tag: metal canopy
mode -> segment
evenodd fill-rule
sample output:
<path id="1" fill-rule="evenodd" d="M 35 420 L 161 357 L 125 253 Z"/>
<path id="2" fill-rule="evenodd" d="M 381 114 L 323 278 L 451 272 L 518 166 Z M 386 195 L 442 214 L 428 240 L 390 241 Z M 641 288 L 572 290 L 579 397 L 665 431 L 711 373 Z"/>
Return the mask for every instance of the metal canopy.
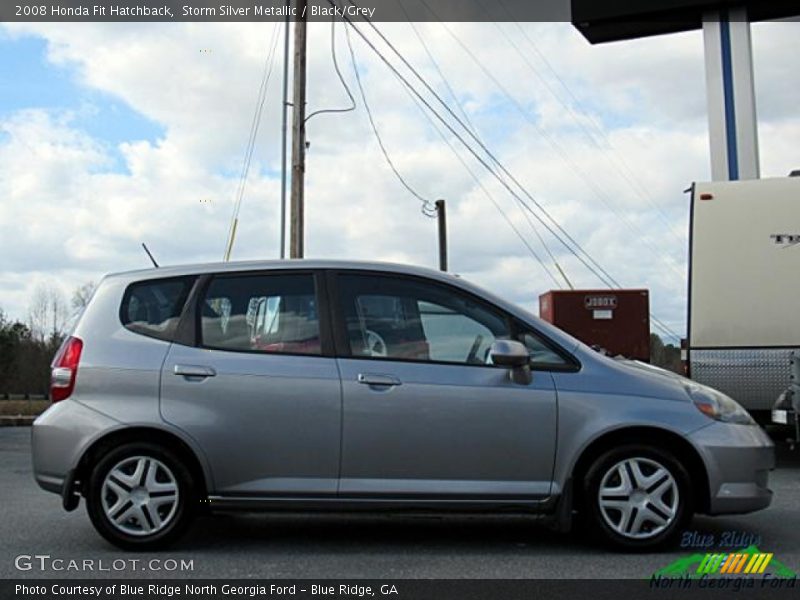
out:
<path id="1" fill-rule="evenodd" d="M 574 26 L 593 44 L 631 39 L 702 28 L 704 15 L 711 12 L 716 13 L 730 9 L 745 9 L 748 21 L 789 18 L 800 14 L 800 4 L 795 0 L 616 0 L 571 0 L 572 14 L 571 19 Z"/>
<path id="2" fill-rule="evenodd" d="M 706 78 L 711 156 L 711 174 L 713 180 L 758 179 L 760 174 L 750 21 L 791 18 L 800 14 L 799 0 L 604 0 L 571 0 L 572 23 L 592 44 L 625 40 L 703 28 L 704 37 Z"/>

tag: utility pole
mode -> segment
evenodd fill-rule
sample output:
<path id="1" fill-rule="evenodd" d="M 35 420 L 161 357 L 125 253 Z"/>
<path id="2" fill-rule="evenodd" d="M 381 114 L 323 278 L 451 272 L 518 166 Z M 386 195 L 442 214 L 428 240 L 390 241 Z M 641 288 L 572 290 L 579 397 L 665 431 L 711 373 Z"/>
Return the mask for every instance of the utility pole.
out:
<path id="1" fill-rule="evenodd" d="M 439 269 L 444 272 L 448 271 L 447 237 L 446 214 L 445 200 L 440 199 L 435 201 L 438 229 L 439 261 Z"/>
<path id="2" fill-rule="evenodd" d="M 304 186 L 305 164 L 305 115 L 306 93 L 306 50 L 307 46 L 306 27 L 306 0 L 297 0 L 297 13 L 294 31 L 293 113 L 292 167 L 291 192 L 290 258 L 304 258 Z"/>
<path id="3" fill-rule="evenodd" d="M 284 34 L 284 53 L 282 99 L 282 130 L 281 153 L 281 195 L 280 218 L 280 229 L 279 242 L 280 246 L 279 255 L 281 259 L 285 259 L 286 249 L 286 227 L 287 175 L 287 144 L 288 122 L 288 106 L 289 48 L 290 26 L 291 17 L 288 10 L 291 5 L 291 0 L 286 0 L 287 15 L 286 16 Z"/>

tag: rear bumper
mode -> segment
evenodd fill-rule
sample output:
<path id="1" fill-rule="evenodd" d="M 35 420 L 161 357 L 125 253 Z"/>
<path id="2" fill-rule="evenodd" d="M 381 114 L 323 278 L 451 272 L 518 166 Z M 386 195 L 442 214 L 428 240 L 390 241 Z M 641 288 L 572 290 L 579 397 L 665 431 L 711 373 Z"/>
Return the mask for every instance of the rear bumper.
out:
<path id="1" fill-rule="evenodd" d="M 32 427 L 32 453 L 34 478 L 39 486 L 44 490 L 63 495 L 65 482 L 78 463 L 86 448 L 102 434 L 118 426 L 117 422 L 77 402 L 68 399 L 53 405 L 35 420 Z"/>
<path id="2" fill-rule="evenodd" d="M 772 500 L 772 492 L 768 486 L 768 475 L 775 465 L 774 443 L 760 427 L 716 422 L 689 435 L 690 439 L 701 454 L 706 466 L 709 482 L 709 499 L 708 514 L 738 514 L 751 512 L 763 509 L 769 506 Z"/>
<path id="3" fill-rule="evenodd" d="M 63 477 L 34 473 L 35 480 L 41 489 L 58 494 L 60 495 L 63 493 L 64 479 Z"/>

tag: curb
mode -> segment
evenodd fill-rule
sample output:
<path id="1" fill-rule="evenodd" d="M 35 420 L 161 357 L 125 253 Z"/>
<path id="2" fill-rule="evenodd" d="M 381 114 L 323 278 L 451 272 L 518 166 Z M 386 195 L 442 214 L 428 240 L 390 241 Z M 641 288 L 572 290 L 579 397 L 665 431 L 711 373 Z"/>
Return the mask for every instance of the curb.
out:
<path id="1" fill-rule="evenodd" d="M 35 416 L 0 416 L 0 427 L 26 426 L 30 426 L 36 418 Z"/>

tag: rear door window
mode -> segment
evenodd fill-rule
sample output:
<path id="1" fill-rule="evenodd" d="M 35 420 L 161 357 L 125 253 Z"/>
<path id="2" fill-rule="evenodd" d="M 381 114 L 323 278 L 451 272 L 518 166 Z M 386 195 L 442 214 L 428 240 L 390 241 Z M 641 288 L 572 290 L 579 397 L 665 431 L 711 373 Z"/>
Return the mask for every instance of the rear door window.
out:
<path id="1" fill-rule="evenodd" d="M 168 341 L 173 339 L 182 311 L 195 277 L 160 279 L 137 282 L 130 285 L 124 295 L 120 313 L 122 323 L 127 329 L 140 334 Z"/>
<path id="2" fill-rule="evenodd" d="M 265 275 L 248 275 L 215 276 L 200 301 L 201 344 L 207 348 L 264 353 L 308 354 L 321 355 L 320 322 L 313 274 Z"/>

